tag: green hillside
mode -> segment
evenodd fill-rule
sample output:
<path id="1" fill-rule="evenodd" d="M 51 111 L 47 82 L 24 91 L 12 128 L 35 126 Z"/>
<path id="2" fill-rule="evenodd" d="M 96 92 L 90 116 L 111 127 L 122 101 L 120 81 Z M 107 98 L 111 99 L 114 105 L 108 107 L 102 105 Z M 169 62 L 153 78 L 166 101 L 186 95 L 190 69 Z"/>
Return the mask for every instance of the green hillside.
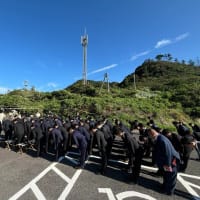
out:
<path id="1" fill-rule="evenodd" d="M 174 62 L 164 61 L 146 61 L 140 66 L 136 69 L 135 74 L 135 84 L 138 89 L 142 89 L 143 87 L 147 87 L 153 91 L 160 91 L 170 100 L 181 104 L 183 107 L 184 112 L 185 112 L 191 116 L 196 117 L 200 117 L 200 67 L 189 65 Z M 134 87 L 134 75 L 130 74 L 119 84 L 121 88 Z"/>
<path id="2" fill-rule="evenodd" d="M 136 71 L 135 71 L 137 86 L 141 87 L 145 87 L 147 86 L 151 89 L 153 90 L 170 91 L 174 89 L 176 89 L 175 90 L 184 85 L 187 85 L 192 86 L 198 83 L 200 83 L 200 67 L 192 66 L 173 62 L 165 61 L 145 61 L 141 66 L 137 67 Z M 128 87 L 134 84 L 133 74 L 129 74 L 120 84 L 121 87 Z"/>
<path id="3" fill-rule="evenodd" d="M 120 83 L 110 83 L 110 88 L 109 92 L 106 84 L 102 85 L 102 82 L 96 82 L 89 79 L 87 86 L 83 86 L 82 81 L 78 81 L 63 90 L 51 92 L 38 92 L 33 88 L 29 90 L 28 89 L 14 90 L 5 95 L 0 95 L 0 106 L 6 110 L 16 108 L 22 113 L 27 113 L 31 114 L 37 111 L 44 113 L 50 112 L 64 116 L 73 115 L 79 113 L 83 116 L 89 116 L 97 117 L 103 115 L 113 119 L 117 118 L 127 123 L 136 119 L 146 123 L 149 116 L 153 117 L 160 127 L 172 127 L 172 120 L 183 120 L 187 122 L 196 121 L 200 120 L 200 67 L 193 66 L 169 61 L 154 61 L 150 60 L 145 62 L 135 70 L 135 83 L 134 80 L 134 74 L 129 75 Z"/>

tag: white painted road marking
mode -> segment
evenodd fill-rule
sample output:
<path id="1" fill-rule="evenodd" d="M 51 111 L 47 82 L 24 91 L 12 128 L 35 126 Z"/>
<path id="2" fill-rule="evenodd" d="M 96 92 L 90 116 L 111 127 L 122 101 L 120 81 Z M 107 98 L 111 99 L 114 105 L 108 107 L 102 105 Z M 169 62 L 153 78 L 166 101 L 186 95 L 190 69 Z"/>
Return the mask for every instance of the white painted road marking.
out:
<path id="1" fill-rule="evenodd" d="M 58 162 L 55 162 L 53 163 L 44 170 L 36 177 L 32 180 L 20 190 L 15 194 L 11 197 L 10 196 L 9 200 L 16 200 L 22 196 L 24 194 L 30 189 L 32 190 L 35 196 L 38 200 L 46 200 L 45 196 L 43 194 L 36 184 L 39 180 L 45 176 L 48 172 L 52 170 L 59 176 L 67 183 L 67 185 L 61 194 L 58 198 L 58 200 L 61 200 L 66 199 L 74 185 L 80 175 L 82 171 L 81 169 L 77 170 L 71 179 L 68 177 L 55 166 L 65 158 L 63 157 L 61 157 Z M 67 155 L 66 158 L 67 158 L 74 163 L 76 164 L 78 163 L 74 160 L 72 161 Z"/>
<path id="2" fill-rule="evenodd" d="M 156 199 L 148 195 L 134 191 L 125 191 L 127 192 L 123 192 L 116 195 L 117 199 L 117 200 L 121 200 L 131 197 L 137 197 L 142 198 L 148 200 L 156 200 Z"/>
<path id="3" fill-rule="evenodd" d="M 36 184 L 33 184 L 31 187 L 31 188 L 37 199 L 44 200 L 46 199 Z"/>
<path id="4" fill-rule="evenodd" d="M 66 199 L 82 172 L 82 170 L 81 169 L 77 170 L 76 171 L 72 178 L 69 178 L 55 166 L 65 158 L 69 160 L 71 162 L 77 165 L 77 161 L 73 158 L 69 156 L 69 154 L 73 154 L 78 155 L 78 153 L 70 152 L 64 157 L 61 157 L 58 162 L 55 162 L 50 165 L 44 170 L 36 177 L 15 194 L 11 197 L 10 196 L 9 200 L 16 200 L 19 198 L 30 189 L 32 190 L 35 196 L 38 200 L 46 200 L 46 198 L 45 197 L 36 184 L 39 180 L 45 176 L 48 172 L 52 170 L 59 176 L 68 184 L 58 198 L 58 200 L 61 200 Z M 122 200 L 126 198 L 133 197 L 141 197 L 145 199 L 154 200 L 156 200 L 154 198 L 144 194 L 136 192 L 137 191 L 127 191 L 120 193 L 116 194 L 116 199 L 114 195 L 110 188 L 100 188 L 98 189 L 100 193 L 106 193 L 109 199 L 110 200 Z M 187 177 L 195 179 L 200 180 L 199 176 L 190 175 L 181 173 L 178 173 L 178 177 L 177 178 L 178 180 L 186 189 L 193 197 L 193 199 L 198 200 L 200 200 L 200 196 L 195 192 L 193 188 L 200 189 L 200 186 L 185 180 L 184 179 L 183 177 Z M 142 168 L 151 171 L 157 171 L 157 168 L 142 165 Z M 127 165 L 127 163 L 122 161 L 113 160 L 109 160 L 109 161 L 123 164 Z M 90 158 L 94 158 L 101 159 L 101 157 L 92 155 L 91 154 Z M 136 196 L 139 195 L 141 196 Z"/>
<path id="5" fill-rule="evenodd" d="M 99 193 L 103 193 L 107 194 L 109 200 L 116 200 L 114 195 L 111 189 L 109 188 L 98 188 Z"/>
<path id="6" fill-rule="evenodd" d="M 156 199 L 148 195 L 134 191 L 127 191 L 119 193 L 116 195 L 116 199 L 111 189 L 109 188 L 98 188 L 99 193 L 103 193 L 107 194 L 109 200 L 123 200 L 127 198 L 133 197 L 137 197 L 148 200 L 156 200 Z"/>
<path id="7" fill-rule="evenodd" d="M 187 177 L 194 179 L 200 180 L 200 177 L 192 175 L 182 173 L 178 173 L 178 174 L 177 178 L 180 183 L 181 181 L 181 183 L 186 189 L 193 197 L 194 200 L 200 200 L 200 196 L 196 193 L 192 187 L 199 189 L 200 189 L 200 186 L 192 183 L 188 181 L 183 179 L 184 176 Z"/>
<path id="8" fill-rule="evenodd" d="M 141 168 L 144 169 L 155 172 L 157 172 L 158 168 L 154 167 L 144 166 L 146 165 L 141 165 Z M 113 160 L 114 159 L 109 159 L 110 162 L 118 163 L 121 164 L 128 165 L 128 163 L 123 161 Z M 100 156 L 90 155 L 89 158 L 93 158 L 100 159 L 102 158 Z M 78 153 L 73 153 L 75 152 L 71 153 L 70 151 L 70 154 L 78 155 Z"/>
<path id="9" fill-rule="evenodd" d="M 192 187 L 198 189 L 200 189 L 200 186 L 197 185 L 183 179 L 185 178 L 182 177 L 187 177 L 200 180 L 200 177 L 198 176 L 191 175 L 183 173 L 178 173 L 178 174 L 177 178 L 180 183 L 184 186 L 189 193 L 190 194 L 192 195 L 194 200 L 200 200 L 200 196 L 192 189 Z M 158 169 L 159 168 L 153 167 L 142 165 L 141 168 L 146 170 L 156 172 Z M 128 163 L 126 162 L 115 160 L 109 159 L 110 162 L 112 162 L 128 165 Z M 101 159 L 101 157 L 93 155 L 90 155 L 89 158 L 92 158 Z M 70 154 L 75 155 L 79 155 L 79 153 L 70 152 Z M 109 192 L 108 191 L 110 190 L 105 190 L 107 191 L 106 193 L 110 195 L 112 194 Z M 112 200 L 111 196 L 110 197 Z M 112 190 L 111 191 L 112 193 Z"/>
<path id="10" fill-rule="evenodd" d="M 15 194 L 11 197 L 10 196 L 9 200 L 16 200 L 20 197 L 26 192 L 30 189 L 32 189 L 32 190 L 34 194 L 35 194 L 34 192 L 36 188 L 35 186 L 37 182 L 49 172 L 57 163 L 58 162 L 55 162 L 53 163 L 39 174 L 39 175 L 32 180 L 20 190 Z M 58 161 L 60 162 L 63 158 Z M 37 193 L 36 196 L 37 198 Z M 35 188 L 33 189 L 31 188 Z"/>
<path id="11" fill-rule="evenodd" d="M 76 182 L 78 178 L 82 172 L 82 171 L 80 168 L 79 171 L 78 169 L 72 178 L 70 182 L 63 191 L 58 199 L 58 200 L 62 200 L 66 199 L 70 192 Z"/>
<path id="12" fill-rule="evenodd" d="M 178 174 L 177 178 L 180 183 L 184 186 L 189 193 L 190 194 L 192 195 L 194 200 L 200 200 L 200 196 L 190 187 L 193 187 L 197 189 L 200 189 L 200 186 L 197 185 L 183 179 L 182 177 L 187 177 L 200 180 L 200 177 L 198 176 L 191 175 L 182 173 L 178 173 Z M 101 193 L 107 193 L 107 196 L 108 194 L 110 200 L 113 200 L 111 199 L 115 200 L 115 198 L 110 188 L 105 188 L 105 191 L 104 188 L 100 188 Z M 154 167 L 153 167 L 142 165 L 141 168 L 150 171 L 157 172 L 158 168 Z M 109 159 L 110 162 L 113 162 L 128 165 L 128 163 L 126 162 L 115 160 Z M 89 158 L 92 158 L 101 159 L 101 157 L 93 155 L 90 155 Z M 70 152 L 70 154 L 75 155 L 79 155 L 79 153 Z M 131 195 L 130 193 L 126 193 L 126 195 Z M 70 159 L 72 159 L 71 157 Z M 134 194 L 136 194 L 135 192 Z M 114 197 L 114 199 L 112 198 Z M 124 194 L 125 196 L 125 193 Z"/>

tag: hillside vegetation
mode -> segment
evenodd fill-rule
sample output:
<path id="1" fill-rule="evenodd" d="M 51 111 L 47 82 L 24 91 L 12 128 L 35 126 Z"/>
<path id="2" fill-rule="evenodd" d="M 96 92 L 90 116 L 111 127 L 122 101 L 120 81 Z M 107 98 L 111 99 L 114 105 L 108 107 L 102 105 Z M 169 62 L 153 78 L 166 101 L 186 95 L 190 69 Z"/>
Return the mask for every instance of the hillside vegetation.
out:
<path id="1" fill-rule="evenodd" d="M 148 88 L 153 91 L 161 91 L 164 96 L 171 102 L 176 102 L 181 104 L 185 113 L 186 113 L 192 117 L 200 117 L 200 67 L 183 64 L 166 61 L 146 61 L 140 66 L 136 69 L 135 74 L 135 79 L 137 88 L 149 87 Z M 133 86 L 134 82 L 134 78 L 133 74 L 129 74 L 119 85 L 124 88 Z"/>
<path id="2" fill-rule="evenodd" d="M 0 107 L 5 109 L 12 108 L 18 109 L 22 112 L 31 114 L 37 111 L 44 113 L 50 112 L 64 116 L 73 115 L 79 113 L 84 116 L 91 116 L 96 117 L 103 115 L 113 119 L 118 118 L 126 123 L 137 119 L 143 122 L 146 122 L 149 116 L 153 117 L 158 124 L 162 127 L 172 127 L 172 120 L 183 120 L 187 122 L 195 121 L 199 120 L 200 114 L 200 67 L 168 61 L 157 61 L 147 60 L 135 70 L 135 83 L 133 73 L 129 75 L 120 83 L 110 83 L 110 91 L 108 91 L 105 83 L 102 88 L 102 82 L 88 81 L 87 86 L 83 86 L 82 81 L 78 81 L 72 85 L 60 91 L 48 92 L 39 92 L 34 90 L 34 88 L 30 90 L 24 89 L 18 90 L 14 90 L 5 95 L 0 95 Z"/>

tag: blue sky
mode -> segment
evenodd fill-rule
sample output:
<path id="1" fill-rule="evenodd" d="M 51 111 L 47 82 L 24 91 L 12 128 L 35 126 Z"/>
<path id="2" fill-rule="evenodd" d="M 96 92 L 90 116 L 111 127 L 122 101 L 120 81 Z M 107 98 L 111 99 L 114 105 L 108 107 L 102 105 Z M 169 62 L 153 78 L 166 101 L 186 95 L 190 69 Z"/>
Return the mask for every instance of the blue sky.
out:
<path id="1" fill-rule="evenodd" d="M 80 41 L 81 36 L 86 28 L 89 39 L 88 42 L 88 63 L 87 61 L 88 80 L 103 80 L 104 74 L 108 73 L 110 81 L 121 82 L 126 76 L 134 71 L 136 67 L 142 64 L 145 59 L 154 58 L 158 54 L 170 53 L 175 58 L 187 60 L 200 58 L 200 28 L 199 24 L 200 18 L 200 0 L 81 0 L 0 0 L 0 71 L 1 76 L 0 81 L 0 93 L 5 93 L 9 90 L 19 89 L 24 87 L 24 82 L 28 81 L 28 88 L 34 87 L 39 91 L 51 91 L 63 89 L 82 78 L 82 70 L 83 62 L 82 47 Z"/>

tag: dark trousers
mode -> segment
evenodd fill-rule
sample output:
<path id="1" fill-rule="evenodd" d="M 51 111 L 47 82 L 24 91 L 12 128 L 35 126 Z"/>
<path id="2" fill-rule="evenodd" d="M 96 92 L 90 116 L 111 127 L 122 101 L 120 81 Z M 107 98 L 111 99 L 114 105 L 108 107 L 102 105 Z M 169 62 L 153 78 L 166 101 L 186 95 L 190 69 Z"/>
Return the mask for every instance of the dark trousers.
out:
<path id="1" fill-rule="evenodd" d="M 136 152 L 135 159 L 133 163 L 132 173 L 133 177 L 133 181 L 136 182 L 138 182 L 139 176 L 141 169 L 142 160 L 144 152 L 143 148 L 141 146 Z"/>
<path id="2" fill-rule="evenodd" d="M 80 150 L 80 161 L 79 159 L 80 163 L 80 167 L 83 168 L 84 168 L 85 164 L 85 161 L 87 157 L 87 145 L 85 146 L 80 147 L 79 152 Z"/>
<path id="3" fill-rule="evenodd" d="M 190 157 L 190 155 L 193 149 L 192 147 L 185 145 L 184 148 L 183 155 L 182 153 L 181 158 L 182 162 L 180 166 L 180 171 L 185 172 L 185 171 L 187 168 Z"/>
<path id="4" fill-rule="evenodd" d="M 51 133 L 47 132 L 45 134 L 45 152 L 48 153 L 49 149 L 49 140 L 50 134 Z"/>
<path id="5" fill-rule="evenodd" d="M 90 140 L 88 142 L 88 155 L 91 155 L 92 153 L 94 142 L 94 137 L 91 133 Z"/>
<path id="6" fill-rule="evenodd" d="M 37 152 L 37 157 L 40 156 L 41 150 L 41 140 L 39 138 L 36 142 Z"/>
<path id="7" fill-rule="evenodd" d="M 65 154 L 67 152 L 69 143 L 69 135 L 67 134 L 64 135 L 63 148 L 63 153 Z"/>
<path id="8" fill-rule="evenodd" d="M 111 136 L 110 138 L 107 139 L 107 147 L 106 152 L 107 150 L 106 154 L 107 152 L 107 158 L 108 160 L 111 154 L 113 144 L 113 140 Z"/>
<path id="9" fill-rule="evenodd" d="M 177 180 L 177 175 L 179 167 L 179 162 L 177 159 L 176 164 L 176 166 L 172 166 L 172 172 L 164 171 L 163 174 L 163 188 L 165 193 L 168 194 L 173 194 L 174 192 Z"/>
<path id="10" fill-rule="evenodd" d="M 24 134 L 15 134 L 14 137 L 16 140 L 16 144 L 18 144 L 22 142 L 24 137 Z"/>
<path id="11" fill-rule="evenodd" d="M 11 140 L 12 138 L 12 131 L 11 130 L 7 130 L 6 132 L 5 130 L 5 140 Z"/>
<path id="12" fill-rule="evenodd" d="M 58 160 L 61 155 L 62 149 L 63 151 L 62 144 L 63 143 L 57 143 L 56 145 L 55 152 L 55 156 L 56 162 Z"/>
<path id="13" fill-rule="evenodd" d="M 127 152 L 128 160 L 128 169 L 134 168 L 133 167 L 134 159 L 133 155 L 129 152 Z"/>
<path id="14" fill-rule="evenodd" d="M 37 153 L 37 157 L 40 156 L 42 151 L 44 151 L 43 147 L 45 142 L 44 139 L 44 137 L 43 137 L 39 139 L 37 139 L 35 145 L 36 143 Z"/>
<path id="15" fill-rule="evenodd" d="M 101 161 L 101 172 L 105 172 L 106 171 L 108 158 L 107 157 L 107 152 L 104 150 L 102 150 L 101 153 L 102 160 Z"/>

